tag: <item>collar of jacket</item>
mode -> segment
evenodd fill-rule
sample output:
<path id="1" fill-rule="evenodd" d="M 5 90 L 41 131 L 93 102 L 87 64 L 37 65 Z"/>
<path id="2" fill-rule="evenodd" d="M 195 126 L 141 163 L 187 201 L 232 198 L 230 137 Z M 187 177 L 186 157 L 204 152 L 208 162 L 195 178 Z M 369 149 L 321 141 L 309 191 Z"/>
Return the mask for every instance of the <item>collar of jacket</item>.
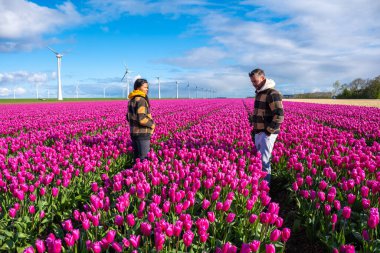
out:
<path id="1" fill-rule="evenodd" d="M 129 99 L 132 99 L 137 96 L 140 96 L 145 98 L 146 96 L 147 95 L 143 92 L 139 90 L 133 90 L 128 96 Z"/>
<path id="2" fill-rule="evenodd" d="M 271 89 L 275 87 L 275 83 L 274 80 L 270 79 L 266 79 L 264 85 L 258 90 L 256 90 L 256 93 L 259 93 L 268 89 Z"/>

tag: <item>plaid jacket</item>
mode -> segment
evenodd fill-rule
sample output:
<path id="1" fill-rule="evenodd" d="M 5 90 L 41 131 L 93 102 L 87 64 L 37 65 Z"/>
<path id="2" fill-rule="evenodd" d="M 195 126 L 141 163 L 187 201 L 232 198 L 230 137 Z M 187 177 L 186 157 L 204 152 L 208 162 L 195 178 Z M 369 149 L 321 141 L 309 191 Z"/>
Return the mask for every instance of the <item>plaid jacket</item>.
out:
<path id="1" fill-rule="evenodd" d="M 280 131 L 280 126 L 284 119 L 284 114 L 282 102 L 282 97 L 280 93 L 274 89 L 270 88 L 262 91 L 257 92 L 254 104 L 254 109 L 253 114 L 249 115 L 249 120 L 253 127 L 253 132 L 256 133 L 265 132 L 273 134 L 278 134 Z"/>
<path id="2" fill-rule="evenodd" d="M 147 99 L 139 94 L 130 96 L 130 99 L 128 103 L 128 112 L 126 116 L 128 121 L 130 125 L 130 132 L 131 136 L 142 137 L 150 137 L 154 130 L 155 125 L 150 112 L 150 107 Z"/>

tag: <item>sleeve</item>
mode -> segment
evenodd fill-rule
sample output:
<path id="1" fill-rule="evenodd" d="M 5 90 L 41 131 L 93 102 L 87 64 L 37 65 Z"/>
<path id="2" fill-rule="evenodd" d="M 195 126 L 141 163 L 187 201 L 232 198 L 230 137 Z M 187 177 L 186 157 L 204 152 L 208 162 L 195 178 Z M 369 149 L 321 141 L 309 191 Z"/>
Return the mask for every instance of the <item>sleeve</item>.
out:
<path id="1" fill-rule="evenodd" d="M 280 129 L 280 125 L 281 125 L 284 119 L 284 113 L 281 94 L 278 92 L 273 92 L 267 96 L 269 101 L 268 101 L 270 109 L 271 110 L 273 114 L 273 118 L 271 122 L 266 129 L 267 132 L 272 133 Z"/>
<path id="2" fill-rule="evenodd" d="M 149 117 L 148 116 L 148 110 L 147 103 L 145 99 L 140 99 L 137 103 L 137 118 L 140 125 L 143 126 L 151 128 L 154 124 L 153 119 Z"/>

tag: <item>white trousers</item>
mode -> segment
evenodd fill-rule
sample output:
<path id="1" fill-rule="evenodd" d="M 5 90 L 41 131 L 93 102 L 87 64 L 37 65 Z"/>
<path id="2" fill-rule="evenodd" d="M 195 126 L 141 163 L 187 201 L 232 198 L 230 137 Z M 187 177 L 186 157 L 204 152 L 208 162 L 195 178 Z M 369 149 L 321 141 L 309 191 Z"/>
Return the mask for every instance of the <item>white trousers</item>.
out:
<path id="1" fill-rule="evenodd" d="M 265 178 L 266 181 L 270 182 L 271 174 L 271 168 L 270 164 L 271 154 L 278 134 L 272 134 L 268 137 L 264 132 L 260 132 L 262 133 L 255 134 L 255 140 L 254 140 L 256 148 L 261 154 L 262 166 L 262 170 L 267 172 L 267 176 Z"/>

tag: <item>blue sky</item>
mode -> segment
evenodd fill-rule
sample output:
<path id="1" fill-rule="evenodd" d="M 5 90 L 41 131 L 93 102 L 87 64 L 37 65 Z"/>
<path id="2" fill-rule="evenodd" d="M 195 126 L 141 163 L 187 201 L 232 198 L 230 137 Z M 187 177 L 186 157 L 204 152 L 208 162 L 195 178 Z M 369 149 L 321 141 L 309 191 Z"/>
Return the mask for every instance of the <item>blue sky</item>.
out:
<path id="1" fill-rule="evenodd" d="M 284 94 L 331 90 L 333 81 L 349 82 L 356 78 L 374 78 L 380 74 L 380 2 L 372 0 L 315 0 L 301 1 L 257 0 L 235 1 L 178 0 L 166 1 L 128 0 L 48 1 L 0 0 L 0 85 L 0 98 L 36 98 L 38 89 L 39 98 L 57 97 L 56 64 L 57 60 L 48 47 L 63 53 L 61 72 L 64 98 L 75 97 L 77 85 L 79 97 L 117 97 L 126 96 L 126 83 L 119 82 L 125 71 L 125 63 L 132 72 L 127 76 L 132 83 L 137 74 L 150 81 L 150 97 L 158 97 L 157 76 L 161 77 L 161 97 L 176 97 L 176 80 L 180 83 L 179 97 L 188 97 L 187 82 L 190 86 L 190 97 L 196 97 L 195 87 L 216 91 L 215 96 L 236 97 L 246 97 L 254 92 L 247 75 L 250 70 L 257 67 L 264 69 L 268 77 L 275 80 L 277 88 Z M 198 96 L 210 96 L 205 92 L 198 91 Z"/>

